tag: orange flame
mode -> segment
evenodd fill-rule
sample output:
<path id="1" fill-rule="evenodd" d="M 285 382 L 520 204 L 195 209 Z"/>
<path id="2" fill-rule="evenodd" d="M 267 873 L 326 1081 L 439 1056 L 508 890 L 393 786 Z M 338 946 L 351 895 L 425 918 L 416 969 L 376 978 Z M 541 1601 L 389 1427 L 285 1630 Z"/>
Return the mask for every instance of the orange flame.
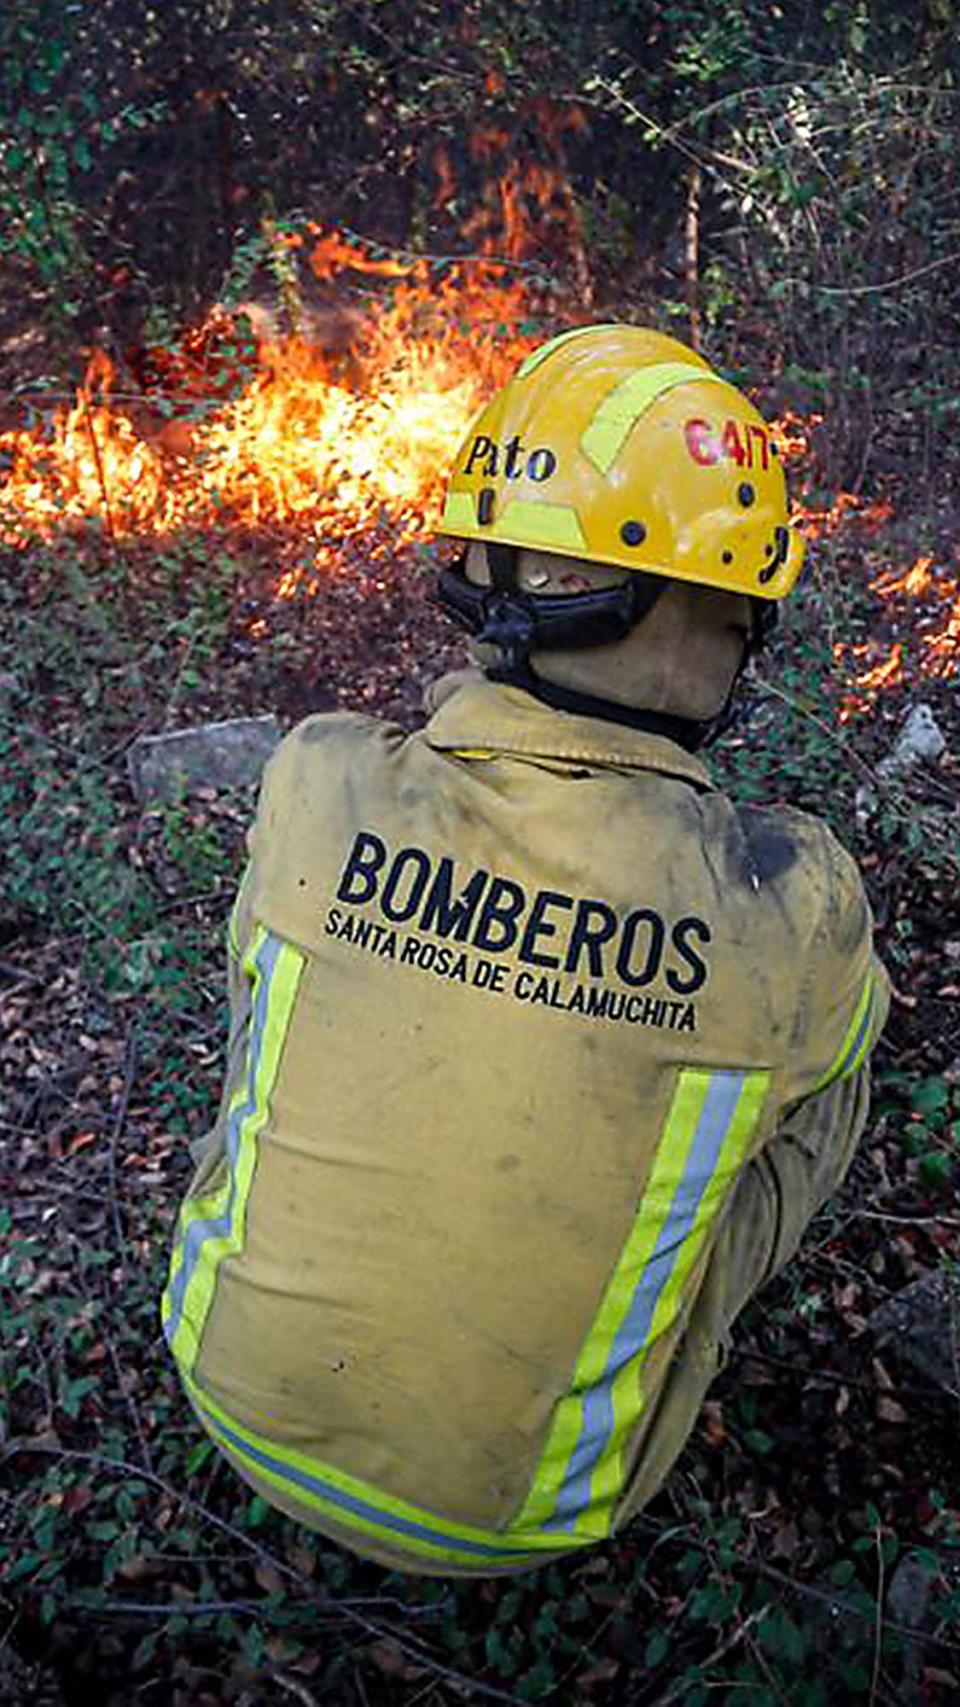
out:
<path id="1" fill-rule="evenodd" d="M 797 504 L 793 513 L 802 531 L 811 539 L 834 534 L 848 521 L 855 518 L 860 525 L 875 529 L 885 524 L 893 514 L 893 505 L 888 499 L 868 500 L 852 492 L 839 491 L 829 506 L 820 508 Z"/>
<path id="2" fill-rule="evenodd" d="M 960 675 L 960 580 L 935 568 L 933 555 L 921 555 L 906 572 L 885 571 L 870 583 L 870 591 L 900 607 L 912 631 L 918 631 L 918 651 L 912 661 L 918 675 L 936 680 L 947 680 Z M 875 643 L 855 644 L 837 643 L 833 654 L 841 667 L 853 665 L 839 714 L 841 722 L 866 709 L 884 689 L 905 683 L 909 674 L 906 642 L 897 639 L 889 646 L 885 656 L 877 658 Z"/>
<path id="3" fill-rule="evenodd" d="M 918 597 L 936 588 L 936 579 L 930 573 L 933 562 L 933 556 L 920 556 L 911 568 L 899 577 L 891 572 L 886 572 L 871 583 L 871 589 L 885 597 L 904 592 L 909 597 Z"/>
<path id="4" fill-rule="evenodd" d="M 808 455 L 811 449 L 810 431 L 813 427 L 822 424 L 823 416 L 818 414 L 803 416 L 792 410 L 786 410 L 782 415 L 770 422 L 770 430 L 783 462 L 795 461 Z"/>
<path id="5" fill-rule="evenodd" d="M 225 398 L 216 353 L 235 328 L 222 308 L 189 336 L 176 359 L 159 364 L 162 375 L 187 388 L 181 400 L 202 406 L 201 419 L 165 421 L 152 397 L 118 397 L 115 371 L 105 354 L 95 354 L 73 406 L 56 412 L 46 431 L 20 430 L 0 434 L 0 461 L 9 471 L 0 481 L 0 539 L 17 545 L 96 518 L 116 538 L 143 533 L 161 535 L 182 528 L 255 528 L 292 524 L 317 542 L 317 562 L 330 562 L 345 539 L 386 524 L 394 544 L 428 535 L 437 525 L 445 471 L 478 407 L 538 340 L 519 324 L 532 313 L 526 286 L 496 265 L 454 266 L 437 282 L 423 261 L 397 262 L 370 257 L 336 233 L 321 235 L 311 261 L 324 280 L 339 266 L 395 280 L 390 297 L 379 296 L 348 316 L 331 307 L 296 335 L 282 335 L 264 310 L 254 369 L 236 396 Z"/>
<path id="6" fill-rule="evenodd" d="M 562 252 L 586 306 L 591 288 L 577 209 L 564 161 L 563 136 L 587 123 L 580 110 L 541 100 L 535 107 L 542 159 L 517 163 L 519 131 L 489 125 L 469 139 L 469 157 L 484 179 L 476 212 L 463 228 L 481 255 L 433 271 L 422 259 L 388 253 L 335 228 L 308 222 L 301 233 L 264 225 L 280 305 L 251 300 L 232 313 L 219 305 L 175 349 L 138 352 L 135 383 L 121 386 L 105 354 L 96 353 L 72 407 L 58 410 L 45 428 L 0 433 L 0 540 L 14 545 L 97 519 L 114 539 L 191 528 L 292 526 L 315 542 L 315 568 L 333 565 L 346 541 L 368 534 L 370 551 L 411 541 L 435 531 L 446 470 L 477 409 L 539 340 L 530 323 L 537 309 L 529 274 L 502 264 Z M 455 182 L 449 156 L 437 149 L 438 202 L 452 201 Z M 282 597 L 318 581 L 301 570 L 279 582 Z M 302 277 L 308 264 L 320 304 L 303 302 Z M 247 361 L 237 348 L 253 332 Z"/>
<path id="7" fill-rule="evenodd" d="M 337 229 L 331 229 L 325 233 L 318 227 L 313 227 L 313 232 L 319 238 L 310 256 L 310 264 L 319 281 L 330 281 L 346 270 L 384 277 L 400 277 L 410 273 L 416 265 L 414 261 L 404 261 L 388 256 L 378 258 L 367 253 L 355 240 L 351 240 Z"/>

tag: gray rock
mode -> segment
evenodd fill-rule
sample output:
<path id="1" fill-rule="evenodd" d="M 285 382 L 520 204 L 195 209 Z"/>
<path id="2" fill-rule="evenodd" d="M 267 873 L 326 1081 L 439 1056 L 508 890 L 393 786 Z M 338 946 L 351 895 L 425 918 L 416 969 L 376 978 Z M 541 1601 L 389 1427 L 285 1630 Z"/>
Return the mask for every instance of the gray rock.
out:
<path id="1" fill-rule="evenodd" d="M 876 778 L 882 784 L 893 784 L 921 764 L 937 762 L 947 750 L 947 741 L 930 707 L 921 702 L 911 707 L 890 752 L 876 767 Z M 877 806 L 877 789 L 869 782 L 858 786 L 855 797 L 855 813 L 859 829 L 866 828 Z"/>
<path id="2" fill-rule="evenodd" d="M 230 789 L 255 783 L 280 740 L 282 734 L 276 718 L 269 713 L 260 717 L 235 719 L 198 726 L 161 735 L 140 737 L 130 748 L 127 759 L 129 778 L 135 795 L 144 803 L 180 797 L 201 788 Z"/>
<path id="3" fill-rule="evenodd" d="M 913 706 L 905 720 L 890 754 L 878 767 L 878 774 L 888 777 L 913 768 L 918 764 L 936 762 L 946 750 L 947 742 L 930 707 L 919 702 Z"/>
<path id="4" fill-rule="evenodd" d="M 887 1345 L 901 1358 L 953 1396 L 960 1398 L 960 1275 L 944 1269 L 930 1273 L 902 1290 L 874 1311 L 869 1320 L 869 1326 L 882 1345 Z"/>

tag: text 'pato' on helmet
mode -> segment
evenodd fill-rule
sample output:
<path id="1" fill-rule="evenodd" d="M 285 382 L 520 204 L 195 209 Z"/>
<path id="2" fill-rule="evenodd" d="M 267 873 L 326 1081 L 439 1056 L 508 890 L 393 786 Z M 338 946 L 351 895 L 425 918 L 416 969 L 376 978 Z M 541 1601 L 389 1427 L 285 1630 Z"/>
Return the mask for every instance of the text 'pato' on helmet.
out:
<path id="1" fill-rule="evenodd" d="M 531 547 L 595 563 L 742 593 L 766 601 L 781 600 L 794 584 L 803 562 L 803 541 L 789 524 L 785 481 L 775 440 L 760 414 L 745 396 L 684 344 L 653 330 L 606 324 L 570 330 L 531 353 L 474 420 L 454 465 L 439 531 L 456 538 L 515 548 Z"/>

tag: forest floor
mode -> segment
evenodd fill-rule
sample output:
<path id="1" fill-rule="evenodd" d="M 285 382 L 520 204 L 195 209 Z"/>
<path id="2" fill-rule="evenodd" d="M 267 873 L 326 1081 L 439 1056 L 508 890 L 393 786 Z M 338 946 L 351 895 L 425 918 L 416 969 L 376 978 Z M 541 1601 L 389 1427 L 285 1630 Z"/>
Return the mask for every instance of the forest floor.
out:
<path id="1" fill-rule="evenodd" d="M 429 599 L 432 560 L 422 547 L 369 558 L 356 549 L 311 599 L 277 599 L 276 573 L 302 546 L 289 536 L 190 536 L 114 543 L 95 530 L 5 550 L 0 578 L 0 1186 L 0 1704 L 137 1707 L 386 1702 L 726 1703 L 947 1702 L 960 1693 L 960 1443 L 956 1401 L 876 1341 L 871 1312 L 919 1277 L 960 1263 L 960 819 L 960 696 L 956 676 L 920 680 L 911 665 L 928 612 L 869 591 L 881 571 L 907 568 L 921 549 L 957 575 L 951 520 L 924 514 L 870 529 L 852 520 L 819 542 L 815 572 L 711 764 L 736 798 L 789 802 L 825 815 L 861 862 L 897 995 L 881 1049 L 870 1129 L 845 1188 L 812 1227 L 798 1258 L 743 1314 L 730 1360 L 666 1489 L 619 1540 L 522 1579 L 470 1584 L 409 1580 L 351 1560 L 253 1499 L 212 1451 L 190 1414 L 159 1337 L 159 1300 L 177 1204 L 190 1172 L 187 1143 L 207 1129 L 218 1095 L 224 1037 L 223 940 L 253 794 L 202 792 L 164 806 L 141 807 L 127 784 L 126 755 L 137 734 L 240 713 L 274 711 L 287 726 L 308 712 L 344 705 L 416 723 L 424 685 L 462 655 Z M 930 706 L 949 744 L 945 756 L 878 790 L 872 811 L 854 804 L 915 702 Z M 841 722 L 846 690 L 833 645 L 867 638 L 905 645 L 906 674 Z M 889 1587 L 912 1559 L 928 1597 L 920 1635 L 902 1627 Z"/>

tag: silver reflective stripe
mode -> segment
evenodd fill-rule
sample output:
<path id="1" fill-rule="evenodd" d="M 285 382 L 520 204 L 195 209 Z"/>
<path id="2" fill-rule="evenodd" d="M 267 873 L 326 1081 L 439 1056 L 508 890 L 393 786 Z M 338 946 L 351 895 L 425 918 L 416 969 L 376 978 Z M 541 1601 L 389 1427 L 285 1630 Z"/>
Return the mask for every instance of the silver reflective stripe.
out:
<path id="1" fill-rule="evenodd" d="M 434 1528 L 378 1506 L 341 1488 L 318 1475 L 309 1473 L 242 1438 L 217 1417 L 211 1416 L 197 1399 L 207 1425 L 215 1436 L 233 1449 L 240 1459 L 261 1467 L 295 1488 L 299 1488 L 331 1504 L 350 1516 L 361 1518 L 383 1530 L 425 1541 L 453 1552 L 495 1560 L 513 1561 L 532 1549 L 521 1545 L 514 1552 L 502 1544 L 480 1542 L 453 1535 L 440 1527 Z"/>
<path id="2" fill-rule="evenodd" d="M 613 1384 L 621 1369 L 644 1350 L 661 1296 L 694 1224 L 701 1200 L 712 1179 L 747 1076 L 744 1072 L 718 1072 L 712 1075 L 681 1177 L 650 1259 L 637 1279 L 629 1309 L 614 1338 L 601 1379 L 584 1394 L 581 1430 L 553 1511 L 543 1528 L 572 1530 L 579 1515 L 590 1506 L 591 1481 L 609 1446 L 615 1423 Z"/>
<path id="3" fill-rule="evenodd" d="M 280 938 L 267 934 L 255 957 L 257 985 L 252 1011 L 248 1043 L 245 1097 L 236 1100 L 228 1120 L 226 1150 L 230 1171 L 230 1187 L 227 1202 L 221 1216 L 193 1221 L 184 1236 L 181 1266 L 170 1289 L 170 1311 L 164 1330 L 167 1343 L 171 1348 L 180 1325 L 187 1291 L 196 1269 L 204 1243 L 208 1240 L 226 1236 L 231 1230 L 236 1198 L 236 1170 L 243 1124 L 256 1108 L 256 1086 L 269 1003 L 271 979 L 282 944 Z"/>

